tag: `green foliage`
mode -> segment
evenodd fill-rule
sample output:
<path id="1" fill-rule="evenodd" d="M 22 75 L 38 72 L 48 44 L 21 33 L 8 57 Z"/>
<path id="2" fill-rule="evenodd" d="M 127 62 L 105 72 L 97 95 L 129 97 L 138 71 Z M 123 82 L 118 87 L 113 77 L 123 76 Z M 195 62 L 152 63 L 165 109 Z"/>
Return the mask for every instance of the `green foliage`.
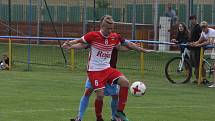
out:
<path id="1" fill-rule="evenodd" d="M 96 3 L 99 8 L 109 8 L 107 7 L 111 4 L 106 0 L 97 0 Z"/>

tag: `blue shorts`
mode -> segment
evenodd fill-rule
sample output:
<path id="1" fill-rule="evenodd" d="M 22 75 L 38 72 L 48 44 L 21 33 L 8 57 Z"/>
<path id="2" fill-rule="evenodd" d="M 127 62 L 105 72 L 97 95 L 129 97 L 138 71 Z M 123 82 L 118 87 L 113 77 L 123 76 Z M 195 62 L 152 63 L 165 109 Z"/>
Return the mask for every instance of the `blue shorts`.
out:
<path id="1" fill-rule="evenodd" d="M 112 85 L 106 84 L 104 90 L 104 95 L 107 96 L 118 95 L 119 90 L 118 85 L 114 84 L 116 85 Z M 86 80 L 85 87 L 86 88 L 90 89 L 93 88 L 89 80 Z"/>

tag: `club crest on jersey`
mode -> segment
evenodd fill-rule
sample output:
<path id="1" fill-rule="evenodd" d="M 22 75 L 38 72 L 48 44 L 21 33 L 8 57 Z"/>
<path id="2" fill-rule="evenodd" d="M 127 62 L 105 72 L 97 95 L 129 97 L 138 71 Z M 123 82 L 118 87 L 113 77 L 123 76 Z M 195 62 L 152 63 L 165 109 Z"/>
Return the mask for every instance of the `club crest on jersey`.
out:
<path id="1" fill-rule="evenodd" d="M 110 58 L 111 56 L 111 54 L 110 53 L 106 53 L 102 51 L 98 51 L 97 55 L 96 56 L 104 58 Z"/>

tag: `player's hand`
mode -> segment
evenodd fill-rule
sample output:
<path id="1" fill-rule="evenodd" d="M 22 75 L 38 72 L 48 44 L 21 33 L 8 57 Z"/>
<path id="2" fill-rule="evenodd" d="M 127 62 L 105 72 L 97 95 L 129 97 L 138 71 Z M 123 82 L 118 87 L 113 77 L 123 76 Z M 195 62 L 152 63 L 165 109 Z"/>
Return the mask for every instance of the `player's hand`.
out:
<path id="1" fill-rule="evenodd" d="M 199 44 L 196 43 L 194 46 L 195 47 L 201 47 L 203 45 Z"/>
<path id="2" fill-rule="evenodd" d="M 176 47 L 179 45 L 176 43 L 173 44 L 171 44 L 171 46 Z"/>
<path id="3" fill-rule="evenodd" d="M 179 42 L 175 39 L 173 39 L 169 42 L 176 43 L 177 43 Z"/>
<path id="4" fill-rule="evenodd" d="M 67 41 L 63 43 L 62 47 L 66 49 L 69 49 L 70 47 L 70 45 L 69 41 Z"/>
<path id="5" fill-rule="evenodd" d="M 189 45 L 193 47 L 195 47 L 196 43 L 194 42 L 190 42 Z"/>
<path id="6" fill-rule="evenodd" d="M 193 46 L 193 42 L 189 42 L 188 44 L 187 42 L 187 45 L 192 47 Z"/>

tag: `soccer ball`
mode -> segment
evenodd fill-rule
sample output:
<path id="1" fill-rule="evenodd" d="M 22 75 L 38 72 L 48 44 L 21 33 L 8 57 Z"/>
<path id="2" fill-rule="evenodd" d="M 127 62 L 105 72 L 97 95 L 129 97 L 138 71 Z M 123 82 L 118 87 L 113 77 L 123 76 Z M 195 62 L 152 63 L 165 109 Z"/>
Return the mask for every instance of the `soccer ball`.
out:
<path id="1" fill-rule="evenodd" d="M 2 63 L 4 62 L 0 63 L 0 70 L 4 70 L 6 67 L 4 63 Z"/>
<path id="2" fill-rule="evenodd" d="M 139 81 L 137 81 L 133 83 L 132 84 L 130 87 L 130 91 L 133 96 L 135 96 L 139 97 L 144 95 L 146 90 L 146 87 L 144 83 Z"/>

